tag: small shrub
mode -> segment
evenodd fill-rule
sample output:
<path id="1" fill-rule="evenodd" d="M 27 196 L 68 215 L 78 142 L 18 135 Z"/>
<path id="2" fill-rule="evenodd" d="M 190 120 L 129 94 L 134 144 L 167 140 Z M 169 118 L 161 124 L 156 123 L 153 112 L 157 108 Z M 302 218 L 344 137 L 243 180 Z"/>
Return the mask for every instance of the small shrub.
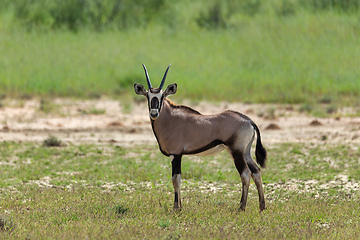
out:
<path id="1" fill-rule="evenodd" d="M 313 108 L 313 105 L 308 103 L 305 103 L 301 105 L 299 109 L 300 112 L 305 112 L 309 113 L 312 112 Z"/>
<path id="2" fill-rule="evenodd" d="M 12 221 L 6 217 L 0 216 L 0 230 L 3 231 L 11 231 L 14 227 L 14 225 Z"/>
<path id="3" fill-rule="evenodd" d="M 273 107 L 271 107 L 266 110 L 266 114 L 265 118 L 271 120 L 273 120 L 277 118 L 276 113 L 276 109 Z"/>
<path id="4" fill-rule="evenodd" d="M 240 13 L 245 15 L 252 16 L 256 15 L 260 11 L 262 2 L 261 0 L 243 0 L 245 1 L 230 0 L 220 1 L 222 0 L 217 0 L 211 4 L 208 9 L 201 13 L 199 17 L 196 20 L 197 24 L 202 28 L 215 29 L 222 29 L 227 28 L 231 26 L 231 17 Z"/>
<path id="5" fill-rule="evenodd" d="M 209 7 L 209 9 L 205 12 L 201 13 L 200 17 L 196 19 L 197 23 L 200 27 L 212 29 L 210 28 L 226 28 L 226 24 L 227 22 L 228 16 L 224 7 L 224 3 L 223 5 L 221 1 L 216 1 L 213 5 Z"/>
<path id="6" fill-rule="evenodd" d="M 24 93 L 20 95 L 20 99 L 25 100 L 31 100 L 33 98 L 32 95 L 31 95 L 27 93 Z"/>
<path id="7" fill-rule="evenodd" d="M 290 16 L 295 14 L 296 12 L 296 2 L 294 1 L 286 0 L 282 0 L 281 3 L 275 11 L 276 11 L 277 15 L 282 16 Z"/>
<path id="8" fill-rule="evenodd" d="M 101 115 L 106 113 L 106 111 L 107 110 L 103 109 L 92 108 L 91 110 L 90 108 L 89 114 L 97 115 Z"/>
<path id="9" fill-rule="evenodd" d="M 44 139 L 43 146 L 46 147 L 59 147 L 63 146 L 62 142 L 57 137 L 53 136 L 49 136 L 45 141 Z"/>
<path id="10" fill-rule="evenodd" d="M 159 226 L 164 229 L 170 226 L 170 221 L 167 219 L 160 219 L 159 222 Z"/>
<path id="11" fill-rule="evenodd" d="M 129 209 L 121 205 L 117 205 L 116 207 L 115 205 L 115 213 L 120 215 L 125 214 L 128 210 Z"/>
<path id="12" fill-rule="evenodd" d="M 118 81 L 118 84 L 120 88 L 131 89 L 131 91 L 134 85 L 134 81 L 135 82 L 139 81 L 139 79 L 143 80 L 143 75 L 137 74 L 132 74 L 134 75 L 130 75 L 126 76 Z"/>
<path id="13" fill-rule="evenodd" d="M 348 12 L 353 12 L 359 10 L 360 6 L 360 1 L 358 0 L 302 0 L 304 1 L 299 1 L 303 6 L 313 11 L 335 10 L 337 11 Z"/>
<path id="14" fill-rule="evenodd" d="M 319 100 L 318 99 L 319 103 L 327 104 L 331 104 L 329 103 L 333 102 L 333 97 L 330 95 L 326 95 L 322 96 Z"/>
<path id="15" fill-rule="evenodd" d="M 40 101 L 40 111 L 45 112 L 43 113 L 49 114 L 49 113 L 54 111 L 55 110 L 57 106 L 49 101 L 50 100 L 42 99 Z"/>
<path id="16" fill-rule="evenodd" d="M 233 1 L 236 2 L 241 3 L 240 8 L 242 11 L 244 13 L 250 16 L 253 16 L 259 13 L 262 5 L 262 1 L 260 0 L 248 0 L 244 1 Z"/>
<path id="17" fill-rule="evenodd" d="M 92 108 L 88 110 L 82 110 L 81 113 L 84 114 L 97 115 L 101 115 L 106 113 L 106 110 L 104 109 L 99 109 L 92 107 L 94 108 Z"/>
<path id="18" fill-rule="evenodd" d="M 21 0 L 14 0 L 5 7 L 14 9 L 16 19 L 20 21 L 29 31 L 37 28 L 49 30 L 54 29 L 67 29 L 75 32 L 83 28 L 93 29 L 99 31 L 111 27 L 122 29 L 126 29 L 130 27 L 146 25 L 151 19 L 157 16 L 165 4 L 165 0 L 104 0 L 102 1 L 96 0 L 29 0 L 25 1 Z"/>
<path id="19" fill-rule="evenodd" d="M 336 105 L 330 105 L 328 106 L 327 106 L 326 110 L 327 114 L 333 114 L 337 112 L 337 110 L 338 110 Z"/>
<path id="20" fill-rule="evenodd" d="M 88 95 L 89 98 L 92 99 L 100 99 L 101 97 L 101 93 L 97 92 L 90 92 Z"/>

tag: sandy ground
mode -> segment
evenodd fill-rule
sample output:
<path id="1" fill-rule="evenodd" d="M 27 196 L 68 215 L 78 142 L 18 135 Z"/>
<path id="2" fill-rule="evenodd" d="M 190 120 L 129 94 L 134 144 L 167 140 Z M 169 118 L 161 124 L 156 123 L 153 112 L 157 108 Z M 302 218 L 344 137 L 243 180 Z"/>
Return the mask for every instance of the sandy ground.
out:
<path id="1" fill-rule="evenodd" d="M 41 143 L 51 135 L 56 137 L 66 144 L 109 144 L 127 147 L 132 146 L 139 146 L 147 144 L 156 146 L 156 141 L 151 128 L 146 102 L 119 103 L 119 101 L 106 99 L 84 101 L 64 99 L 56 99 L 49 104 L 52 110 L 46 114 L 41 109 L 41 104 L 39 100 L 3 100 L 0 110 L 0 141 L 31 142 Z M 322 144 L 345 144 L 358 145 L 360 141 L 360 117 L 342 117 L 353 114 L 353 109 L 340 109 L 336 117 L 322 118 L 315 118 L 299 111 L 299 106 L 281 105 L 269 105 L 230 103 L 196 103 L 186 102 L 182 103 L 190 106 L 205 114 L 217 113 L 227 109 L 231 109 L 244 113 L 253 119 L 261 130 L 262 140 L 265 147 L 270 147 L 280 143 L 290 142 Z M 316 180 L 300 181 L 295 179 L 282 183 L 271 183 L 265 184 L 266 194 L 268 203 L 276 200 L 276 191 L 280 189 L 301 192 L 311 192 L 318 196 L 326 194 L 327 190 L 333 186 L 343 186 L 343 190 L 350 193 L 354 190 L 358 191 L 360 183 L 353 180 L 349 181 L 348 176 L 340 174 L 334 180 L 327 183 L 320 183 Z M 208 191 L 212 192 L 227 188 L 219 183 L 200 182 L 192 185 L 189 181 L 183 186 L 184 190 L 198 188 L 202 191 Z M 133 189 L 138 183 L 132 183 L 128 182 L 126 186 L 122 183 L 104 183 L 104 191 L 109 191 L 115 186 L 120 185 L 125 189 Z M 32 181 L 42 187 L 53 187 L 50 176 L 42 179 Z M 152 184 L 145 182 L 140 184 Z"/>
<path id="2" fill-rule="evenodd" d="M 41 104 L 38 99 L 24 100 L 14 100 L 4 99 L 0 111 L 0 141 L 33 142 L 42 142 L 50 135 L 54 135 L 65 143 L 78 144 L 84 143 L 113 144 L 124 146 L 130 146 L 148 144 L 157 144 L 152 132 L 146 102 L 121 103 L 120 101 L 107 99 L 93 100 L 81 100 L 57 99 L 49 103 L 52 110 L 47 114 L 41 111 Z M 302 142 L 352 144 L 360 143 L 360 117 L 342 117 L 351 114 L 352 109 L 341 109 L 337 115 L 341 117 L 317 118 L 300 112 L 298 106 L 248 104 L 236 103 L 193 103 L 185 101 L 182 103 L 194 108 L 204 114 L 216 113 L 228 109 L 244 113 L 254 120 L 260 128 L 263 142 L 265 146 L 285 142 Z"/>

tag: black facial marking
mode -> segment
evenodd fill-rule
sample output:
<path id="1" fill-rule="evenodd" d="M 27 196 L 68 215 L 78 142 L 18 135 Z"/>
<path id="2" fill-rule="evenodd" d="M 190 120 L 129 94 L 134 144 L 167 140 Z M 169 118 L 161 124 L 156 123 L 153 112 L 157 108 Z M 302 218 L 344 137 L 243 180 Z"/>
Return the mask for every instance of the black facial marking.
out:
<path id="1" fill-rule="evenodd" d="M 160 111 L 163 103 L 164 95 L 162 95 L 160 101 L 159 105 L 160 103 L 159 110 Z"/>
<path id="2" fill-rule="evenodd" d="M 150 111 L 149 97 L 147 93 L 146 98 L 147 98 L 149 111 Z"/>
<path id="3" fill-rule="evenodd" d="M 160 92 L 162 90 L 158 88 L 152 88 L 148 90 L 151 91 L 149 92 L 156 94 Z"/>
<path id="4" fill-rule="evenodd" d="M 157 97 L 153 97 L 151 100 L 151 104 L 150 105 L 151 109 L 159 109 L 159 99 Z"/>

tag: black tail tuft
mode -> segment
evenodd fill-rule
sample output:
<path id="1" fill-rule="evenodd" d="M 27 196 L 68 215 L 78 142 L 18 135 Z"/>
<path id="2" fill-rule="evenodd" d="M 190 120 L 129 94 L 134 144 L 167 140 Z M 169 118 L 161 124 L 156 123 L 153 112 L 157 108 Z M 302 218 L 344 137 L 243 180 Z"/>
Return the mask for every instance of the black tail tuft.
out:
<path id="1" fill-rule="evenodd" d="M 257 136 L 256 151 L 255 149 L 256 162 L 263 168 L 265 168 L 266 164 L 265 163 L 267 159 L 267 152 L 265 148 L 263 146 L 261 140 L 260 132 L 257 126 L 253 121 L 252 124 L 255 130 L 256 130 Z"/>

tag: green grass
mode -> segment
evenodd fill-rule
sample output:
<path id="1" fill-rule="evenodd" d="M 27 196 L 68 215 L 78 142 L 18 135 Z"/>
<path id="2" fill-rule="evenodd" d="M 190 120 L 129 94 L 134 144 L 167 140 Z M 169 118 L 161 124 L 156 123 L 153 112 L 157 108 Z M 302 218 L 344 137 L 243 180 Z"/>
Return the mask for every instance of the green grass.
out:
<path id="1" fill-rule="evenodd" d="M 267 166 L 263 171 L 263 178 L 268 209 L 259 214 L 256 187 L 251 184 L 247 211 L 238 213 L 240 194 L 240 179 L 230 158 L 226 152 L 210 157 L 184 157 L 182 167 L 183 177 L 182 186 L 183 210 L 177 213 L 172 210 L 173 190 L 170 178 L 171 170 L 169 159 L 161 155 L 156 146 L 147 146 L 134 148 L 124 148 L 107 145 L 71 145 L 54 148 L 43 147 L 39 144 L 26 143 L 2 142 L 0 146 L 1 161 L 0 192 L 0 235 L 2 239 L 33 239 L 116 238 L 149 239 L 190 238 L 203 239 L 230 238 L 305 239 L 355 239 L 359 237 L 359 219 L 357 210 L 360 202 L 358 190 L 360 179 L 360 169 L 358 165 L 360 150 L 358 146 L 337 145 L 283 144 L 268 146 L 269 158 Z"/>
<path id="2" fill-rule="evenodd" d="M 360 104 L 359 58 L 360 54 L 359 29 L 358 19 L 356 15 L 327 12 L 315 14 L 301 12 L 289 17 L 262 15 L 251 17 L 243 17 L 237 21 L 240 25 L 235 28 L 215 30 L 206 30 L 192 26 L 168 28 L 155 23 L 144 29 L 131 29 L 127 31 L 115 31 L 93 32 L 84 30 L 77 33 L 64 31 L 34 32 L 0 29 L 0 51 L 2 55 L 0 59 L 0 93 L 9 96 L 36 95 L 47 96 L 86 97 L 105 95 L 115 97 L 133 95 L 133 82 L 146 83 L 141 63 L 145 63 L 148 69 L 154 86 L 158 85 L 168 64 L 172 64 L 166 83 L 178 82 L 179 90 L 175 98 L 186 99 L 219 101 L 268 102 L 293 103 L 314 103 L 328 99 L 333 103 L 356 106 Z"/>
<path id="3" fill-rule="evenodd" d="M 226 195 L 226 192 L 205 195 L 197 193 L 193 193 L 184 210 L 178 213 L 172 211 L 166 206 L 169 195 L 163 189 L 152 189 L 146 193 L 142 192 L 131 193 L 115 190 L 109 193 L 105 193 L 98 187 L 87 189 L 80 187 L 69 191 L 55 188 L 51 189 L 41 190 L 30 188 L 25 191 L 27 198 L 14 197 L 12 203 L 3 205 L 7 209 L 14 209 L 11 214 L 15 225 L 12 231 L 2 232 L 3 239 L 15 239 L 34 238 L 38 239 L 59 238 L 65 239 L 84 238 L 91 238 L 96 239 L 103 238 L 132 239 L 145 238 L 149 239 L 170 238 L 212 239 L 217 238 L 225 239 L 243 237 L 275 239 L 297 239 L 301 238 L 324 239 L 356 239 L 359 235 L 358 231 L 359 221 L 355 207 L 359 204 L 359 200 L 347 200 L 315 199 L 303 194 L 297 194 L 289 197 L 285 203 L 271 204 L 265 212 L 260 214 L 254 204 L 248 208 L 246 212 L 239 213 L 234 206 L 238 201 L 237 197 Z M 250 203 L 256 203 L 254 199 Z"/>
<path id="4" fill-rule="evenodd" d="M 92 109 L 86 110 L 81 111 L 81 113 L 85 114 L 100 115 L 105 114 L 106 112 L 106 110 L 104 109 L 98 109 L 94 107 L 90 108 Z"/>

